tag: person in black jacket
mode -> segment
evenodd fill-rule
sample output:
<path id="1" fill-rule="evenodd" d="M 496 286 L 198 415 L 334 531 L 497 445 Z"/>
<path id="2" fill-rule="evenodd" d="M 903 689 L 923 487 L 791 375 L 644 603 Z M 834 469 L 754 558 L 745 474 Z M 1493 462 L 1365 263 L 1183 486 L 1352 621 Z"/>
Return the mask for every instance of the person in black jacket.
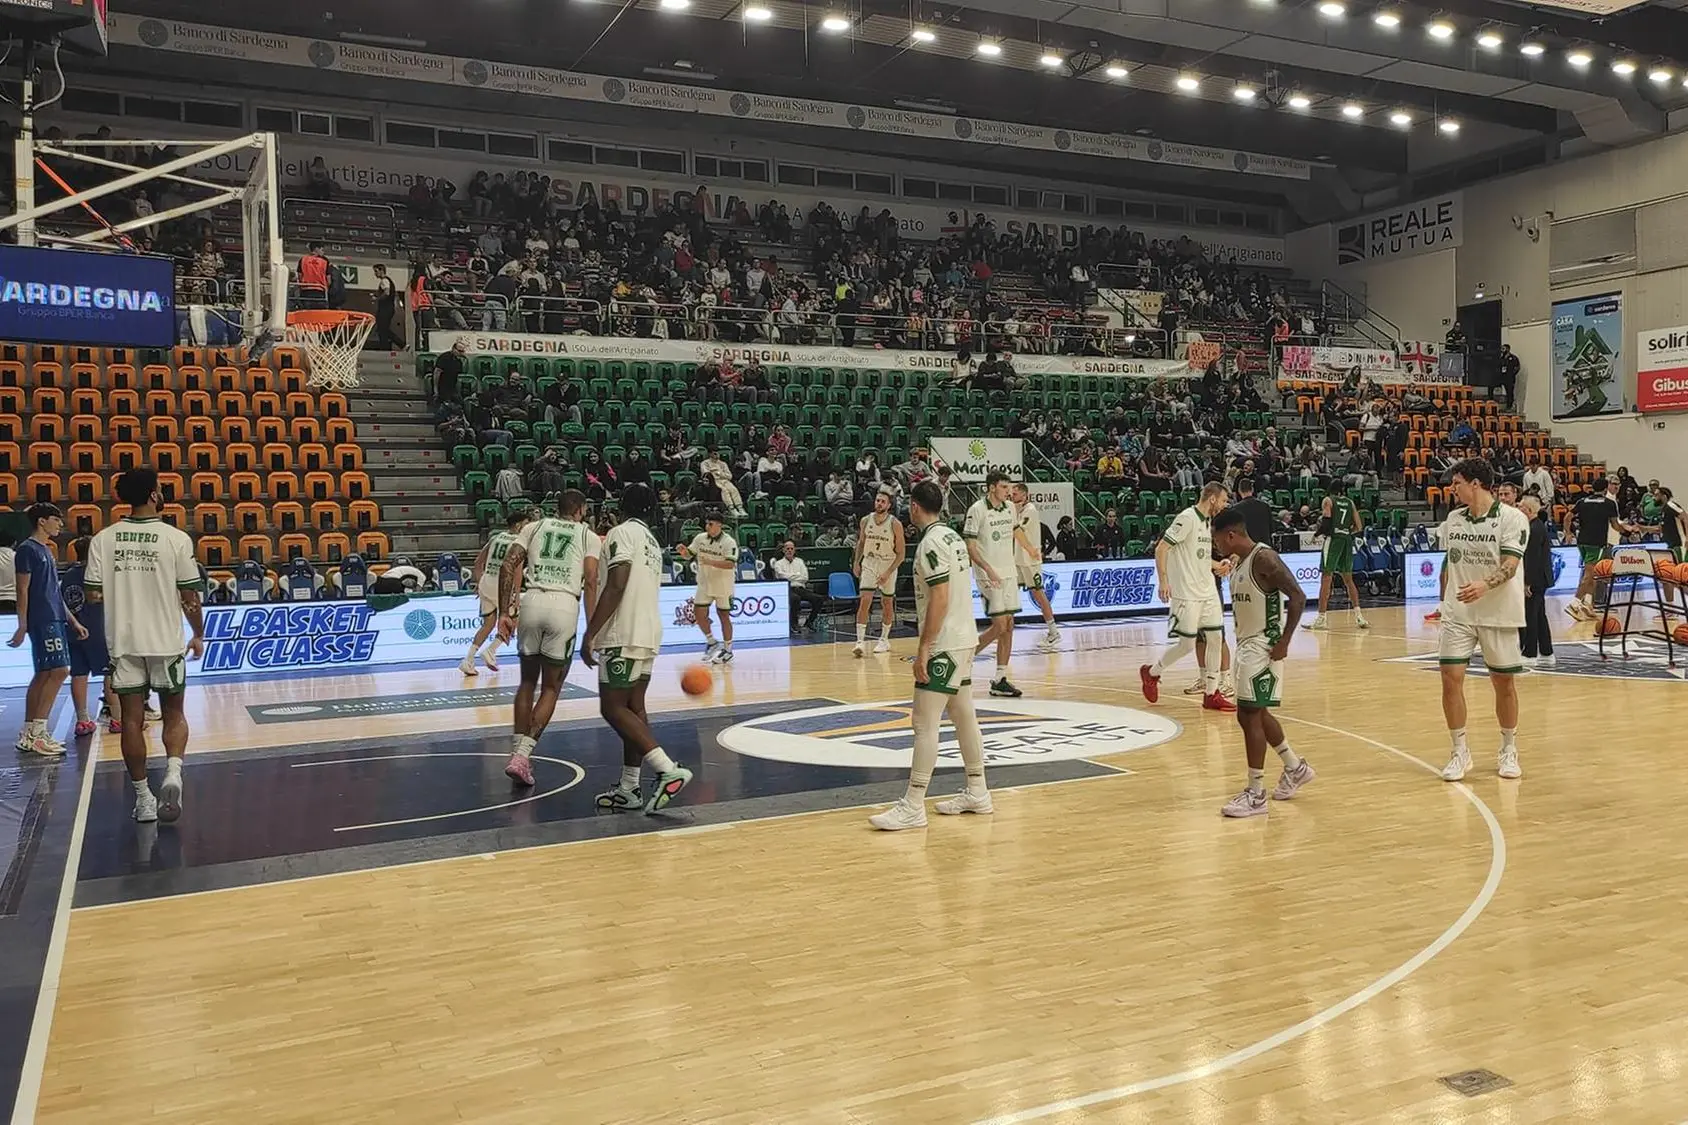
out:
<path id="1" fill-rule="evenodd" d="M 1539 665 L 1551 666 L 1555 663 L 1551 631 L 1546 608 L 1546 593 L 1553 583 L 1551 552 L 1548 542 L 1546 518 L 1539 500 L 1531 494 L 1519 502 L 1519 508 L 1530 518 L 1529 535 L 1522 566 L 1525 586 L 1525 626 L 1519 631 L 1523 655 L 1528 660 L 1539 658 Z"/>

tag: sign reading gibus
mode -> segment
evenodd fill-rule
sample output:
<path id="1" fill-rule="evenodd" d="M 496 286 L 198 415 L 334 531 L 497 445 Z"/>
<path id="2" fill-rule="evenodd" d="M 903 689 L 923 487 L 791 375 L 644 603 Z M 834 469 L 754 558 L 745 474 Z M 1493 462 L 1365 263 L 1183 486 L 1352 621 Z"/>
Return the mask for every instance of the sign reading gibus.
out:
<path id="1" fill-rule="evenodd" d="M 1688 326 L 1638 332 L 1636 406 L 1641 413 L 1679 411 L 1688 411 Z"/>

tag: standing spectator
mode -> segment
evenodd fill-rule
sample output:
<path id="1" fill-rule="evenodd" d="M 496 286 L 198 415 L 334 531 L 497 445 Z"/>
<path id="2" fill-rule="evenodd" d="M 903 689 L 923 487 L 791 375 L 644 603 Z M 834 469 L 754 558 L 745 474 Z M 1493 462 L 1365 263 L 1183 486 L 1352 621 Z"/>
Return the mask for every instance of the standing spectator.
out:
<path id="1" fill-rule="evenodd" d="M 1509 344 L 1503 344 L 1498 359 L 1497 373 L 1498 379 L 1497 388 L 1505 391 L 1508 409 L 1513 409 L 1515 405 L 1516 384 L 1521 368 L 1520 360 L 1512 351 Z"/>
<path id="2" fill-rule="evenodd" d="M 1102 523 L 1097 527 L 1094 538 L 1094 544 L 1098 558 L 1109 559 L 1124 557 L 1124 536 L 1123 529 L 1119 523 L 1117 509 L 1111 507 L 1106 510 Z"/>
<path id="3" fill-rule="evenodd" d="M 396 344 L 393 330 L 397 315 L 397 296 L 396 285 L 389 276 L 386 266 L 378 263 L 373 268 L 375 279 L 375 322 L 373 335 L 374 347 L 378 350 L 392 350 Z"/>
<path id="4" fill-rule="evenodd" d="M 458 339 L 450 350 L 435 358 L 435 401 L 442 403 L 456 401 L 458 397 L 458 381 L 465 369 L 465 359 L 468 349 L 466 340 Z"/>
<path id="5" fill-rule="evenodd" d="M 1522 565 L 1525 590 L 1525 625 L 1519 630 L 1523 657 L 1542 666 L 1551 666 L 1555 664 L 1551 631 L 1545 600 L 1547 591 L 1553 583 L 1551 553 L 1547 539 L 1548 526 L 1545 513 L 1539 500 L 1534 495 L 1526 495 L 1518 504 L 1529 521 L 1529 535 Z"/>
<path id="6" fill-rule="evenodd" d="M 1530 465 L 1523 474 L 1521 488 L 1526 496 L 1533 493 L 1539 497 L 1544 511 L 1551 512 L 1555 495 L 1555 486 L 1552 474 L 1544 463 L 1541 451 L 1533 451 L 1528 455 Z"/>
<path id="7" fill-rule="evenodd" d="M 298 264 L 299 307 L 309 309 L 325 309 L 329 307 L 329 279 L 330 263 L 323 253 L 321 243 L 311 242 Z"/>

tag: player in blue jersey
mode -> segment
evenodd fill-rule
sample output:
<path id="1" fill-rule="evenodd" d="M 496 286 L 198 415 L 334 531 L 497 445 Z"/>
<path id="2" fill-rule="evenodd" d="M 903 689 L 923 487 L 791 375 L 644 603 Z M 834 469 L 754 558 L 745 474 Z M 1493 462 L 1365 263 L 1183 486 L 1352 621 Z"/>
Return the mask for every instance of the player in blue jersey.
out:
<path id="1" fill-rule="evenodd" d="M 66 608 L 59 580 L 58 565 L 50 543 L 63 530 L 63 518 L 58 508 L 50 503 L 37 503 L 24 512 L 32 533 L 17 544 L 15 557 L 18 626 L 8 645 L 18 649 L 27 637 L 31 644 L 35 672 L 28 686 L 25 703 L 25 724 L 16 744 L 19 753 L 50 758 L 62 757 L 66 747 L 48 732 L 47 725 L 54 702 L 70 671 L 69 640 L 73 634 L 81 640 L 87 632 Z"/>

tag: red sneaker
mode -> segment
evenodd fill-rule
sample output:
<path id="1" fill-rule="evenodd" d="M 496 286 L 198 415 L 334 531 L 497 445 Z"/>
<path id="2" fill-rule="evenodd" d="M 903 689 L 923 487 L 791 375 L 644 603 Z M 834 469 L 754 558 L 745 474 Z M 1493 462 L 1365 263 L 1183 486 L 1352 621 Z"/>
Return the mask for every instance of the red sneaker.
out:
<path id="1" fill-rule="evenodd" d="M 1431 623 L 1439 623 L 1441 620 L 1441 614 L 1439 608 L 1424 615 L 1423 621 Z"/>
<path id="2" fill-rule="evenodd" d="M 512 754 L 505 768 L 505 774 L 519 785 L 526 786 L 534 786 L 534 779 L 531 764 L 528 758 L 518 754 Z"/>
<path id="3" fill-rule="evenodd" d="M 81 737 L 93 734 L 97 729 L 97 725 L 92 719 L 85 719 L 76 721 L 74 730 L 76 736 Z"/>
<path id="4" fill-rule="evenodd" d="M 1215 692 L 1203 697 L 1203 709 L 1225 712 L 1233 712 L 1237 711 L 1237 705 L 1220 692 Z"/>
<path id="5" fill-rule="evenodd" d="M 1160 677 L 1153 675 L 1150 670 L 1151 665 L 1145 664 L 1140 666 L 1140 674 L 1142 691 L 1145 698 L 1149 703 L 1158 703 Z"/>

